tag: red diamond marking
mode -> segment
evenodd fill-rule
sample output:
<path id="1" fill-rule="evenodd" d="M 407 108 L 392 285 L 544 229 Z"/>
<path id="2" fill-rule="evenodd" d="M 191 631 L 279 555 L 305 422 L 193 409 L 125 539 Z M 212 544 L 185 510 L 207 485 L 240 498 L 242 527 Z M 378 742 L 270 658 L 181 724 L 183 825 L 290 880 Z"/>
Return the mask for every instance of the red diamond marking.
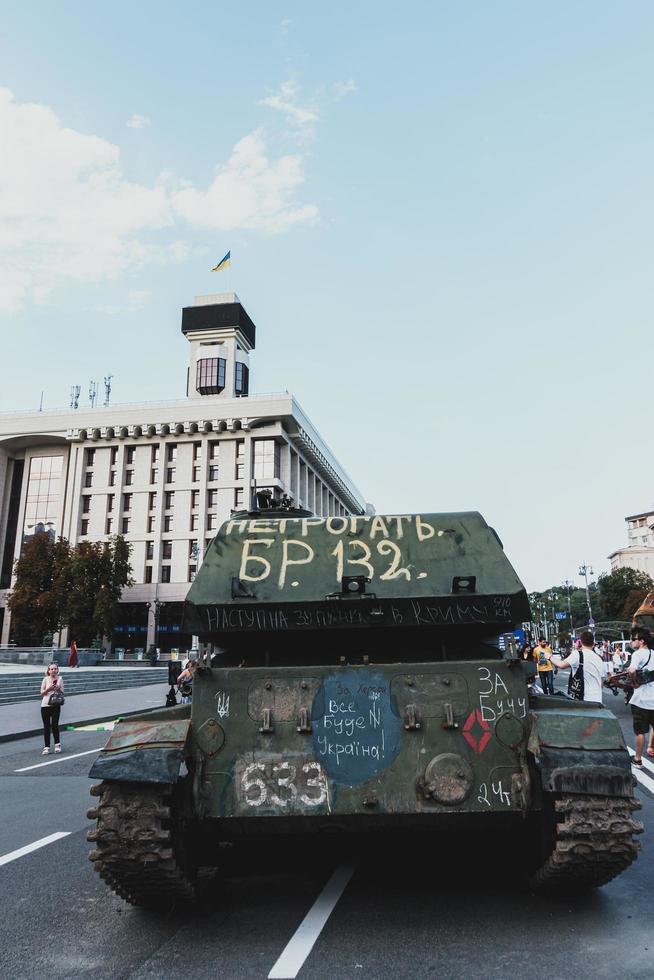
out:
<path id="1" fill-rule="evenodd" d="M 484 719 L 480 710 L 472 710 L 463 727 L 463 736 L 475 753 L 479 755 L 483 752 L 491 737 L 491 733 L 489 725 Z M 472 730 L 476 724 L 480 733 L 478 738 L 474 736 Z"/>

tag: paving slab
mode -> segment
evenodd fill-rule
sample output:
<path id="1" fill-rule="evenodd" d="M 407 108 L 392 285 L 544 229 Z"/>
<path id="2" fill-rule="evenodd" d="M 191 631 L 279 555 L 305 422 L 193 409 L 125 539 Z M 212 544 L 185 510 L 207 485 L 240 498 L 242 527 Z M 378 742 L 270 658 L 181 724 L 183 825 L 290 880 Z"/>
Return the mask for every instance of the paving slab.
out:
<path id="1" fill-rule="evenodd" d="M 117 690 L 67 696 L 60 716 L 60 726 L 64 731 L 67 725 L 95 724 L 103 721 L 164 707 L 169 685 L 165 683 Z M 40 702 L 30 701 L 0 706 L 0 742 L 30 737 L 40 734 L 42 730 L 40 711 Z"/>

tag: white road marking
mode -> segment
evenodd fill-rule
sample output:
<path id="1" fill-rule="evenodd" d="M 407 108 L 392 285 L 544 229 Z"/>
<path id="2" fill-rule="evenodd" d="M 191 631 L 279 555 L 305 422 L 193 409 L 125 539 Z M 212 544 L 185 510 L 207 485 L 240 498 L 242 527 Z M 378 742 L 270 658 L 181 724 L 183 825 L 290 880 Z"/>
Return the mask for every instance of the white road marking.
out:
<path id="1" fill-rule="evenodd" d="M 355 870 L 354 866 L 343 866 L 336 869 L 283 951 L 268 975 L 268 980 L 294 980 L 313 947 L 333 910 L 348 884 Z"/>
<path id="2" fill-rule="evenodd" d="M 4 855 L 0 856 L 0 866 L 4 865 L 36 850 L 53 842 L 70 835 L 71 832 L 56 832 L 48 836 Z"/>
<path id="3" fill-rule="evenodd" d="M 651 792 L 654 794 L 654 779 L 640 768 L 638 767 L 632 766 L 632 771 L 638 782 Z M 654 767 L 650 762 L 646 767 L 654 772 Z M 632 757 L 636 754 L 630 747 L 628 750 Z M 643 765 L 645 765 L 645 759 L 643 759 Z"/>
<path id="4" fill-rule="evenodd" d="M 48 760 L 48 761 L 14 770 L 15 773 L 20 773 L 29 771 L 46 766 L 66 761 L 83 756 L 99 752 L 102 750 L 103 746 L 97 748 L 74 754 L 63 754 L 63 753 L 56 758 Z"/>
<path id="5" fill-rule="evenodd" d="M 642 757 L 643 767 L 654 773 L 654 765 L 649 757 L 644 756 Z M 635 756 L 635 752 L 632 748 L 628 748 L 629 753 L 633 757 Z"/>

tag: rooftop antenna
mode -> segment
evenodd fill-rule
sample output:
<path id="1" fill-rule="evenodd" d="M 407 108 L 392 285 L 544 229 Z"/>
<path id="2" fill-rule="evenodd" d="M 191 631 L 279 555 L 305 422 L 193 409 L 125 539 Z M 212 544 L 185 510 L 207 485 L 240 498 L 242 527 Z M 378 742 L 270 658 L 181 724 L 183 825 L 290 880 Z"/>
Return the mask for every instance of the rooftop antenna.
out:
<path id="1" fill-rule="evenodd" d="M 111 382 L 113 378 L 113 375 L 109 375 L 104 377 L 103 381 L 105 390 L 105 399 L 103 405 L 105 408 L 109 406 L 111 387 Z"/>
<path id="2" fill-rule="evenodd" d="M 93 408 L 95 407 L 97 400 L 98 391 L 97 390 L 97 382 L 93 381 L 89 381 L 89 390 L 88 394 L 90 406 Z"/>
<path id="3" fill-rule="evenodd" d="M 78 405 L 81 388 L 79 385 L 72 385 L 70 391 L 70 409 L 78 409 Z"/>

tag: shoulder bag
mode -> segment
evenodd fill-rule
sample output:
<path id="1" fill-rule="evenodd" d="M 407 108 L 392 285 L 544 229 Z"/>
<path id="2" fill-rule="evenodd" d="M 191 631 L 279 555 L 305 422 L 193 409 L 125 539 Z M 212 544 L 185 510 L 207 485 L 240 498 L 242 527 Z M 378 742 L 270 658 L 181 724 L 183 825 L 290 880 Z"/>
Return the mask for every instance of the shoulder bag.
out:
<path id="1" fill-rule="evenodd" d="M 579 652 L 579 665 L 576 671 L 571 675 L 568 686 L 568 695 L 573 699 L 582 701 L 584 698 L 584 655 L 582 649 Z"/>
<path id="2" fill-rule="evenodd" d="M 65 702 L 65 698 L 63 692 L 57 687 L 50 695 L 48 701 L 48 705 L 53 707 L 56 706 L 62 706 Z"/>

